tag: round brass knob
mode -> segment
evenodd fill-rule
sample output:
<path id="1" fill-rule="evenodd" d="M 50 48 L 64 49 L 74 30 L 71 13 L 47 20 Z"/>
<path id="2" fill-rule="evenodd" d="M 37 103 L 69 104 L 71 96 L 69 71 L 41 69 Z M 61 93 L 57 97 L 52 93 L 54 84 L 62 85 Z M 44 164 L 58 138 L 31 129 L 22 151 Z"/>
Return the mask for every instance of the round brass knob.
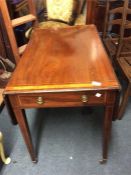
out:
<path id="1" fill-rule="evenodd" d="M 88 98 L 87 95 L 82 95 L 82 97 L 81 98 L 83 103 L 84 103 L 88 102 Z"/>
<path id="2" fill-rule="evenodd" d="M 38 97 L 36 102 L 38 102 L 36 103 L 40 105 L 44 103 L 43 97 Z"/>

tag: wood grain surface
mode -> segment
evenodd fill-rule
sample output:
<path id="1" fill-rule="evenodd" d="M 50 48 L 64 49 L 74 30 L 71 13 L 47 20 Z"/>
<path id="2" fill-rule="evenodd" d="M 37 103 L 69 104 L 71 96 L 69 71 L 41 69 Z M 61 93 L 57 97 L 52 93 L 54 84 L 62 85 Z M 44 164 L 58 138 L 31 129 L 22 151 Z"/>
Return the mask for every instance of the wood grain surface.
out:
<path id="1" fill-rule="evenodd" d="M 14 73 L 9 83 L 6 88 L 5 93 L 30 92 L 35 91 L 35 90 L 40 92 L 47 91 L 63 91 L 78 90 L 113 89 L 119 89 L 119 84 L 105 50 L 99 37 L 96 29 L 94 25 L 80 26 L 71 27 L 60 29 L 55 28 L 53 29 L 36 29 L 33 33 L 29 43 Z"/>

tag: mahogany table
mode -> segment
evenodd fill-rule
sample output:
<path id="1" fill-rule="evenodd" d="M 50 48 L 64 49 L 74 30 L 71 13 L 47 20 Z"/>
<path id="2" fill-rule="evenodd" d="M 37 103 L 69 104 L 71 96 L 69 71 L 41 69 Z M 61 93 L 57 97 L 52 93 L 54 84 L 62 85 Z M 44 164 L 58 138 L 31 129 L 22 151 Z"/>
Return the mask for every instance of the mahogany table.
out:
<path id="1" fill-rule="evenodd" d="M 103 157 L 101 161 L 103 163 L 107 161 L 108 146 L 111 128 L 112 121 L 117 94 L 120 87 L 110 62 L 102 44 L 96 29 L 94 25 L 90 25 L 88 26 L 77 26 L 60 29 L 55 28 L 53 29 L 35 29 L 30 40 L 26 50 L 23 55 L 15 71 L 4 92 L 6 99 L 9 99 L 8 104 L 10 104 L 14 114 L 13 119 L 17 121 L 22 133 L 29 152 L 33 162 L 36 162 L 36 155 L 32 143 L 28 125 L 26 118 L 24 114 L 24 109 L 29 108 L 41 108 L 64 107 L 94 106 L 101 105 L 105 105 L 105 113 L 103 129 Z"/>

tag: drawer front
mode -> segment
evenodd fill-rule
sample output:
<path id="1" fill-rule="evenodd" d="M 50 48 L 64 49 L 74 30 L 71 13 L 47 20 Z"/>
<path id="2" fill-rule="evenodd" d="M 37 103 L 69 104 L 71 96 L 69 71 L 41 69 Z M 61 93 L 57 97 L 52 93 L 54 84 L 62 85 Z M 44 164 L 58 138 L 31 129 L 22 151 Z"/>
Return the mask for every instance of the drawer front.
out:
<path id="1" fill-rule="evenodd" d="M 42 93 L 18 95 L 19 103 L 20 106 L 23 107 L 59 107 L 77 106 L 89 105 L 100 104 L 104 104 L 106 101 L 106 93 L 102 91 L 103 92 L 74 92 L 56 93 Z"/>

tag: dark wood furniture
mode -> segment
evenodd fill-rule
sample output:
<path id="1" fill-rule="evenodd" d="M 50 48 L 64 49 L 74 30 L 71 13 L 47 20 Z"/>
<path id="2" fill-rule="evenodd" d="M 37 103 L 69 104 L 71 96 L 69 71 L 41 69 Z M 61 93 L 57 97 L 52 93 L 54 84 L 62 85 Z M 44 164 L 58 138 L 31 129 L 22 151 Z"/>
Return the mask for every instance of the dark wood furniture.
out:
<path id="1" fill-rule="evenodd" d="M 14 32 L 14 28 L 21 25 L 29 22 L 33 22 L 34 26 L 35 24 L 36 26 L 37 22 L 35 7 L 33 1 L 34 0 L 27 0 L 29 9 L 29 14 L 15 19 L 11 20 L 7 6 L 6 1 L 7 0 L 0 0 L 0 10 L 4 25 L 5 25 L 5 29 L 7 33 L 7 34 L 11 47 L 14 59 L 15 59 L 16 64 L 18 63 L 20 58 L 22 48 L 18 48 L 18 47 L 15 36 Z M 24 45 L 23 47 L 25 47 Z"/>
<path id="2" fill-rule="evenodd" d="M 87 24 L 95 24 L 99 32 L 103 32 L 104 19 L 103 17 L 105 16 L 106 2 L 105 0 L 87 0 Z"/>
<path id="3" fill-rule="evenodd" d="M 106 10 L 106 4 L 107 0 L 87 0 L 87 24 L 92 24 L 92 23 L 96 25 L 99 32 L 102 33 L 104 29 L 104 18 Z M 119 7 L 123 1 L 124 0 L 117 0 L 116 2 L 112 4 L 112 8 Z M 131 8 L 131 0 L 129 0 L 129 5 Z"/>
<path id="4" fill-rule="evenodd" d="M 6 57 L 6 52 L 4 42 L 2 32 L 0 27 L 0 54 L 1 56 Z"/>
<path id="5" fill-rule="evenodd" d="M 26 15 L 26 13 L 25 9 L 28 8 L 28 4 L 27 0 L 8 0 L 7 3 L 9 12 L 11 19 L 13 19 L 21 16 Z"/>
<path id="6" fill-rule="evenodd" d="M 107 0 L 106 5 L 106 11 L 104 27 L 103 35 L 103 39 L 106 47 L 111 57 L 115 56 L 116 58 L 120 56 L 121 53 L 121 57 L 122 56 L 130 52 L 131 53 L 130 48 L 131 50 L 131 45 L 129 41 L 130 40 L 130 36 L 127 36 L 125 35 L 127 31 L 125 31 L 131 28 L 131 23 L 127 18 L 130 13 L 131 13 L 131 9 L 129 7 L 129 0 L 127 0 L 123 1 L 119 7 L 113 8 L 112 7 L 112 3 L 117 2 L 117 0 Z M 113 31 L 114 27 L 118 27 L 118 30 L 115 34 Z"/>
<path id="7" fill-rule="evenodd" d="M 122 85 L 122 93 L 120 103 L 120 107 L 118 113 L 118 118 L 121 119 L 127 106 L 128 98 L 130 96 L 131 86 L 131 34 L 131 21 L 129 17 L 130 13 L 131 15 L 131 10 L 129 2 L 129 0 L 125 0 L 120 3 L 119 6 L 112 8 L 112 3 L 114 3 L 118 1 L 116 0 L 108 0 L 106 3 L 106 12 L 104 29 L 103 36 L 103 40 L 108 52 L 110 55 L 111 56 L 113 65 L 118 69 L 118 64 L 122 71 L 123 79 L 127 82 L 127 86 L 125 90 L 125 85 Z M 113 30 L 114 25 L 116 28 L 116 26 L 119 27 L 119 31 L 118 33 L 114 33 Z"/>
<path id="8" fill-rule="evenodd" d="M 1 10 L 0 12 L 0 54 L 2 57 L 7 58 L 13 62 L 15 62 L 12 51 L 11 47 L 7 33 L 3 19 L 1 14 Z"/>
<path id="9" fill-rule="evenodd" d="M 12 62 L 14 62 L 14 58 L 12 53 L 10 44 L 8 38 L 5 28 L 2 18 L 1 13 L 0 14 L 0 56 L 4 57 L 2 58 L 7 58 Z M 3 99 L 2 94 L 4 89 L 3 88 L 3 83 L 2 85 L 0 81 L 0 110 L 4 109 L 3 108 Z M 3 68 L 4 67 L 0 67 L 2 70 Z"/>
<path id="10" fill-rule="evenodd" d="M 95 16 L 95 11 L 97 3 L 97 0 L 87 0 L 87 9 L 86 13 L 87 11 L 86 22 L 88 24 L 94 24 Z"/>
<path id="11" fill-rule="evenodd" d="M 36 162 L 36 157 L 32 143 L 27 121 L 24 113 L 24 109 L 29 108 L 41 108 L 64 107 L 93 106 L 105 105 L 105 113 L 103 129 L 103 154 L 102 163 L 107 162 L 108 144 L 110 135 L 112 120 L 114 116 L 114 109 L 116 102 L 116 97 L 120 87 L 107 55 L 104 49 L 94 24 L 89 26 L 77 26 L 60 29 L 35 29 L 27 47 L 15 71 L 11 80 L 5 90 L 4 94 L 11 104 L 29 152 L 33 162 Z M 88 41 L 84 39 L 88 37 Z"/>
<path id="12" fill-rule="evenodd" d="M 124 80 L 126 81 L 126 85 L 127 84 L 122 97 L 122 101 L 121 101 L 118 115 L 119 120 L 120 118 L 121 120 L 124 115 L 125 110 L 128 102 L 129 96 L 131 96 L 131 56 L 129 57 L 120 57 L 118 60 L 119 65 L 122 71 Z"/>

